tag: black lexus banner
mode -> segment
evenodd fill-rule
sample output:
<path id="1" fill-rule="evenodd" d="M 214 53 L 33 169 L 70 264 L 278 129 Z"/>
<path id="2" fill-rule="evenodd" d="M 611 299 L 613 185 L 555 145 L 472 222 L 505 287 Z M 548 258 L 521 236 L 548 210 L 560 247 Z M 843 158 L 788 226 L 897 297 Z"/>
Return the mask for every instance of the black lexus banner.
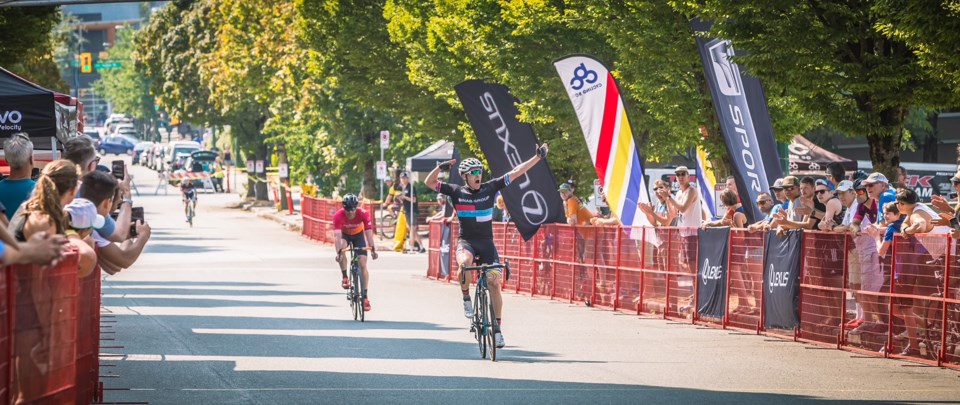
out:
<path id="1" fill-rule="evenodd" d="M 764 327 L 771 328 L 793 329 L 799 322 L 800 264 L 802 230 L 792 230 L 782 237 L 777 235 L 775 231 L 769 231 L 766 238 L 765 245 L 763 291 L 763 300 L 765 315 Z"/>
<path id="2" fill-rule="evenodd" d="M 538 142 L 531 126 L 518 121 L 517 116 L 516 100 L 505 86 L 485 83 L 479 80 L 469 80 L 456 85 L 455 89 L 477 137 L 480 146 L 490 166 L 493 176 L 502 176 L 521 163 L 534 156 Z M 501 192 L 507 208 L 521 235 L 525 241 L 533 237 L 542 223 L 565 222 L 565 216 L 556 181 L 547 163 L 543 162 L 530 169 L 524 176 L 511 180 L 511 185 Z"/>
<path id="3" fill-rule="evenodd" d="M 698 230 L 698 257 L 699 271 L 697 279 L 698 284 L 697 310 L 700 315 L 718 318 L 723 318 L 726 300 L 726 290 L 728 262 L 728 255 L 730 228 L 725 226 L 720 228 L 704 228 Z"/>
<path id="4" fill-rule="evenodd" d="M 735 53 L 730 41 L 697 36 L 696 40 L 704 66 L 706 79 L 709 86 L 717 116 L 731 162 L 741 201 L 756 201 L 758 194 L 767 190 L 775 179 L 782 176 L 776 144 L 764 94 L 759 79 L 740 72 L 739 66 L 729 60 Z M 753 203 L 744 205 L 749 224 L 766 216 Z M 693 19 L 691 23 L 695 32 L 708 32 L 712 23 Z"/>

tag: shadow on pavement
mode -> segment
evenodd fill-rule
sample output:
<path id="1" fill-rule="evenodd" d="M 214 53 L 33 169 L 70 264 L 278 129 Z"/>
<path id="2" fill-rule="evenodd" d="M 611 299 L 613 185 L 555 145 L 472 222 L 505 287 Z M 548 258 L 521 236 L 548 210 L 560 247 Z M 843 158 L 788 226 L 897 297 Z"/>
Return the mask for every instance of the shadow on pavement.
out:
<path id="1" fill-rule="evenodd" d="M 237 296 L 267 296 L 272 295 L 283 296 L 342 295 L 342 293 L 307 291 L 302 292 L 294 291 L 258 290 L 229 290 L 207 289 L 187 289 L 174 287 L 164 288 L 159 286 L 155 288 L 138 288 L 110 287 L 110 285 L 105 285 L 102 290 L 104 294 L 126 294 L 131 296 L 142 295 L 160 295 L 164 294 L 179 295 L 195 295 L 200 296 L 209 295 L 214 296 L 218 295 Z"/>
<path id="2" fill-rule="evenodd" d="M 181 244 L 148 243 L 144 250 L 144 253 L 151 253 L 162 254 L 166 253 L 179 254 L 193 254 L 220 251 L 223 249 L 204 246 L 197 246 Z"/>
<path id="3" fill-rule="evenodd" d="M 278 302 L 247 300 L 230 300 L 199 298 L 139 298 L 134 295 L 138 294 L 130 294 L 135 296 L 125 297 L 104 297 L 102 300 L 102 305 L 107 306 L 147 307 L 189 307 L 200 308 L 223 307 L 329 307 L 329 305 L 311 303 L 289 302 Z"/>
<path id="4" fill-rule="evenodd" d="M 662 403 L 761 404 L 834 403 L 850 401 L 828 400 L 808 395 L 708 390 L 641 385 L 546 381 L 530 379 L 485 378 L 438 375 L 410 375 L 316 371 L 267 371 L 252 369 L 238 370 L 233 361 L 139 361 L 122 364 L 122 373 L 132 381 L 152 381 L 145 378 L 153 374 L 177 376 L 170 380 L 157 381 L 158 386 L 144 387 L 156 391 L 119 391 L 110 395 L 110 400 L 125 401 L 148 401 L 152 403 L 274 403 L 278 404 L 323 403 L 395 403 L 446 404 L 473 401 L 477 403 L 514 403 L 518 404 L 541 403 L 641 403 L 658 404 Z M 895 404 L 904 402 L 888 401 L 859 401 L 872 404 Z M 491 362 L 477 359 L 478 368 L 487 366 Z M 204 373 L 206 378 L 199 378 L 198 373 Z M 229 387 L 223 381 L 233 382 Z"/>
<path id="5" fill-rule="evenodd" d="M 221 287 L 246 287 L 251 286 L 265 287 L 280 286 L 279 284 L 250 282 L 233 282 L 211 281 L 134 281 L 114 280 L 110 279 L 106 284 L 113 286 L 139 286 L 143 285 L 158 286 L 169 286 L 173 287 L 184 286 L 198 286 Z"/>

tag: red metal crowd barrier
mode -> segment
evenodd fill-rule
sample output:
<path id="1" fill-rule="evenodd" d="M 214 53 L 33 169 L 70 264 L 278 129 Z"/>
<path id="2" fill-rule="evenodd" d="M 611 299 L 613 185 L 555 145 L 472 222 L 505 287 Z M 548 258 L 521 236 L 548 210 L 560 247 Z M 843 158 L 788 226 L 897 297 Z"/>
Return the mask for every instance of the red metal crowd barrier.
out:
<path id="1" fill-rule="evenodd" d="M 802 243 L 799 307 L 800 325 L 794 330 L 770 330 L 764 329 L 763 276 L 765 233 L 736 229 L 730 231 L 726 299 L 723 319 L 702 318 L 696 314 L 698 276 L 696 228 L 645 228 L 544 225 L 530 241 L 523 241 L 512 223 L 495 223 L 494 240 L 502 259 L 510 261 L 513 278 L 503 284 L 503 290 L 611 309 L 761 333 L 889 357 L 905 358 L 960 369 L 960 262 L 955 241 L 947 235 L 898 236 L 884 259 L 867 249 L 859 249 L 857 243 L 866 243 L 846 234 L 804 231 Z M 455 256 L 450 254 L 450 274 L 445 277 L 440 274 L 441 257 L 440 224 L 434 221 L 430 226 L 428 277 L 448 282 L 457 279 Z M 856 305 L 861 305 L 865 328 L 850 322 L 857 318 Z M 451 223 L 451 250 L 457 245 L 457 222 Z"/>
<path id="2" fill-rule="evenodd" d="M 303 196 L 301 200 L 301 212 L 303 223 L 301 234 L 310 239 L 319 241 L 323 243 L 333 243 L 333 228 L 332 223 L 334 214 L 341 208 L 341 203 L 337 200 L 318 198 Z M 360 207 L 371 215 L 376 225 L 380 225 L 376 222 L 386 211 L 379 202 L 363 202 Z M 419 212 L 418 220 L 422 225 L 437 207 L 437 202 L 418 202 Z"/>
<path id="3" fill-rule="evenodd" d="M 19 265 L 0 269 L 0 286 L 6 298 L 0 301 L 0 403 L 88 404 L 103 399 L 99 386 L 100 292 L 99 271 L 78 280 L 78 255 L 73 251 L 54 267 Z"/>

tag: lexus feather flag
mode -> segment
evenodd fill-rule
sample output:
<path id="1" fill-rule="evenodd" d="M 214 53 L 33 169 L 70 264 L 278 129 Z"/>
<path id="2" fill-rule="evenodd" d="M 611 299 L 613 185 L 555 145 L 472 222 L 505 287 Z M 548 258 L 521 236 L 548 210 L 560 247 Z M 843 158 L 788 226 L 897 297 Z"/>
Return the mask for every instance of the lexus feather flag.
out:
<path id="1" fill-rule="evenodd" d="M 504 85 L 486 83 L 480 80 L 468 80 L 454 86 L 494 176 L 502 176 L 518 165 L 534 156 L 536 152 L 537 140 L 531 125 L 519 122 L 515 99 Z M 501 191 L 505 204 L 518 231 L 525 241 L 531 239 L 543 223 L 565 223 L 565 214 L 556 181 L 546 161 L 541 161 L 519 178 L 511 179 L 510 185 Z"/>
<path id="2" fill-rule="evenodd" d="M 576 112 L 598 177 L 604 190 L 611 210 L 624 226 L 650 226 L 646 216 L 639 212 L 637 204 L 641 202 L 650 202 L 643 174 L 644 170 L 636 148 L 624 105 L 614 78 L 605 65 L 591 56 L 581 55 L 570 55 L 557 60 L 554 64 Z"/>
<path id="3" fill-rule="evenodd" d="M 729 155 L 741 201 L 748 202 L 743 205 L 749 223 L 754 223 L 765 216 L 753 202 L 757 200 L 759 193 L 767 191 L 775 179 L 782 176 L 778 153 L 765 98 L 759 79 L 742 73 L 737 64 L 728 59 L 736 54 L 730 41 L 716 38 L 706 38 L 698 36 L 696 40 L 704 66 L 706 79 L 710 90 L 720 127 Z M 710 22 L 695 20 L 691 22 L 695 32 L 709 31 Z"/>

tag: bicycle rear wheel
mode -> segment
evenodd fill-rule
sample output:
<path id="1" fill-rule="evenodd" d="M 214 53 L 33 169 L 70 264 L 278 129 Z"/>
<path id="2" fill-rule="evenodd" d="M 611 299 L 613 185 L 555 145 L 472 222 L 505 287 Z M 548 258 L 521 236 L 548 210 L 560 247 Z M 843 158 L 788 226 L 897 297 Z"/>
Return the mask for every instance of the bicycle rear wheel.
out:
<path id="1" fill-rule="evenodd" d="M 491 361 L 496 361 L 497 349 L 494 328 L 493 326 L 495 322 L 496 318 L 496 314 L 494 308 L 492 297 L 488 298 L 488 310 L 490 322 L 488 325 L 487 342 L 489 349 L 490 357 Z M 490 295 L 489 290 L 485 290 L 485 294 Z"/>
<path id="2" fill-rule="evenodd" d="M 194 210 L 193 206 L 191 202 L 187 202 L 187 221 L 189 224 L 191 228 L 193 224 Z"/>
<path id="3" fill-rule="evenodd" d="M 355 263 L 352 264 L 350 273 L 351 275 L 351 306 L 353 313 L 354 320 L 358 320 L 362 322 L 364 317 L 362 301 L 362 291 L 361 274 Z"/>
<path id="4" fill-rule="evenodd" d="M 359 268 L 356 268 L 356 286 L 357 292 L 356 296 L 357 306 L 359 314 L 359 320 L 363 323 L 365 320 L 365 311 L 363 303 L 364 298 L 363 295 L 363 277 L 362 273 Z"/>
<path id="5" fill-rule="evenodd" d="M 475 312 L 474 319 L 476 337 L 479 347 L 481 358 L 485 360 L 487 353 L 487 342 L 486 335 L 488 331 L 486 330 L 487 320 L 487 315 L 485 309 L 487 307 L 486 298 L 486 294 L 481 291 L 482 290 L 478 285 L 476 296 L 474 303 L 474 308 Z"/>

